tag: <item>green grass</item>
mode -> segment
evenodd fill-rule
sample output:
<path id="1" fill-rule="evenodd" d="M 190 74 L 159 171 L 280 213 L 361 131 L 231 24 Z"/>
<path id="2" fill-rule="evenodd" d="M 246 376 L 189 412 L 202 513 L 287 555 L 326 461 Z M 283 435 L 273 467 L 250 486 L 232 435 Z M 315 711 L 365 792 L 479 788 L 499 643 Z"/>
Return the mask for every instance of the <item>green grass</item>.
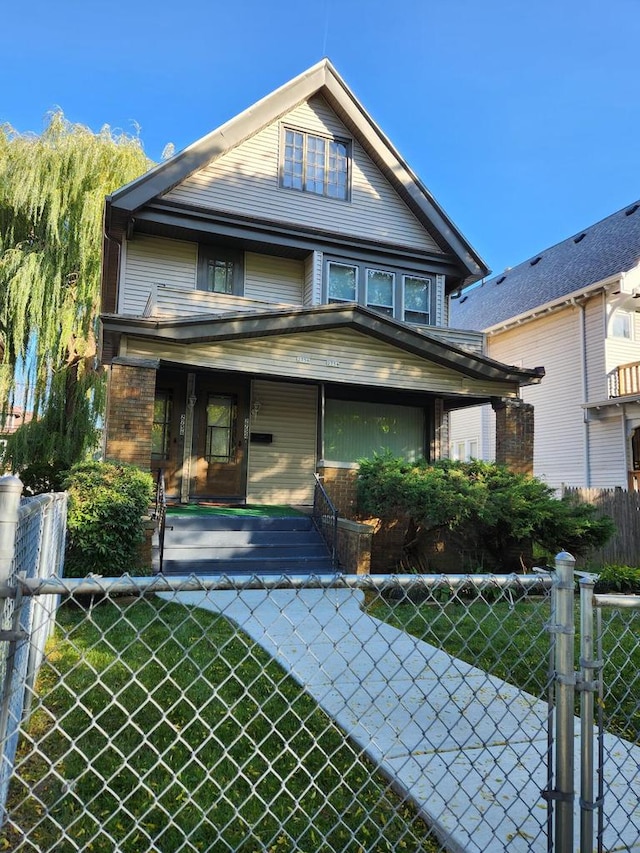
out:
<path id="1" fill-rule="evenodd" d="M 441 604 L 433 600 L 417 604 L 404 599 L 398 602 L 387 601 L 377 597 L 369 604 L 368 613 L 406 631 L 542 699 L 547 698 L 549 635 L 545 627 L 549 620 L 549 603 L 542 599 L 521 600 L 513 606 L 506 600 L 492 602 L 455 600 Z M 640 742 L 640 612 L 605 610 L 603 614 L 604 703 L 603 714 L 605 729 L 635 742 Z M 576 636 L 575 661 L 579 662 L 579 612 L 576 604 Z M 576 713 L 580 701 L 576 692 Z"/>
<path id="2" fill-rule="evenodd" d="M 144 851 L 238 851 L 244 853 L 411 851 L 440 850 L 413 808 L 398 798 L 314 702 L 259 648 L 221 616 L 154 599 L 130 602 L 104 601 L 92 609 L 90 619 L 82 608 L 66 605 L 60 609 L 57 630 L 38 680 L 38 697 L 19 748 L 19 766 L 9 794 L 9 820 L 0 834 L 0 849 L 64 853 L 80 849 L 100 853 L 140 853 Z"/>
<path id="3" fill-rule="evenodd" d="M 305 514 L 299 510 L 285 505 L 257 505 L 235 506 L 211 506 L 199 504 L 187 504 L 183 505 L 167 506 L 167 515 L 195 515 L 199 516 L 210 515 L 221 516 L 296 517 Z"/>

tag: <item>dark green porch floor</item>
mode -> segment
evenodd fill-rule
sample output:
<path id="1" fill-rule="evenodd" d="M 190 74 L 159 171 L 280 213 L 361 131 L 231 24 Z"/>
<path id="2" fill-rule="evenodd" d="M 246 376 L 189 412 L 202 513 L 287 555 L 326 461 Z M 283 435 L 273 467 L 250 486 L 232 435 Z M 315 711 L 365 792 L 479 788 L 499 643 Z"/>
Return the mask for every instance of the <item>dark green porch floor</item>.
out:
<path id="1" fill-rule="evenodd" d="M 282 505 L 258 505 L 230 506 L 216 506 L 204 504 L 179 504 L 167 506 L 167 515 L 195 515 L 237 516 L 272 517 L 288 517 L 306 515 L 300 510 L 290 506 Z"/>

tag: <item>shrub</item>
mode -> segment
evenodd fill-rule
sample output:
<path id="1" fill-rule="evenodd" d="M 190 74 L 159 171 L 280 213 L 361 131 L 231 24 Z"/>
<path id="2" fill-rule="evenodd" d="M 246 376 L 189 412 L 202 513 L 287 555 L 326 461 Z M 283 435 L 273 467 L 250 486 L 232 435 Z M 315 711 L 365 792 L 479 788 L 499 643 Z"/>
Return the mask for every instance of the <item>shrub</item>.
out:
<path id="1" fill-rule="evenodd" d="M 85 462 L 74 465 L 63 483 L 69 494 L 65 575 L 72 577 L 82 577 L 91 572 L 107 576 L 114 576 L 140 569 L 139 546 L 143 539 L 142 517 L 147 511 L 153 495 L 153 483 L 151 475 L 134 466 L 108 462 Z"/>
<path id="2" fill-rule="evenodd" d="M 510 571 L 514 570 L 514 554 L 531 548 L 535 544 L 552 555 L 563 548 L 577 557 L 604 543 L 614 531 L 611 519 L 598 517 L 595 506 L 577 502 L 574 498 L 556 499 L 551 488 L 537 478 L 515 473 L 506 467 L 477 460 L 466 462 L 443 460 L 433 463 L 424 462 L 410 463 L 385 455 L 361 461 L 358 482 L 358 506 L 362 512 L 388 517 L 400 514 L 409 516 L 418 532 L 433 532 L 447 529 L 457 541 L 459 549 L 480 566 L 486 565 L 493 570 Z"/>
<path id="3" fill-rule="evenodd" d="M 612 565 L 607 565 L 599 572 L 599 576 L 595 586 L 595 593 L 631 593 L 640 594 L 640 568 L 636 567 Z"/>

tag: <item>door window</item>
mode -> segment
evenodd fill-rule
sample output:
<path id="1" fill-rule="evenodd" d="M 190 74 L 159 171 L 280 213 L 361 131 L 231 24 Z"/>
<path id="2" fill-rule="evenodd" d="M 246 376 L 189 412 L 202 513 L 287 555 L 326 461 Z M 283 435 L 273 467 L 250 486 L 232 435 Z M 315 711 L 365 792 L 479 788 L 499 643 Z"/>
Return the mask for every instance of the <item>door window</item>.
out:
<path id="1" fill-rule="evenodd" d="M 234 436 L 237 404 L 235 396 L 227 395 L 209 395 L 206 412 L 206 442 L 205 457 L 209 462 L 228 463 L 235 460 Z"/>

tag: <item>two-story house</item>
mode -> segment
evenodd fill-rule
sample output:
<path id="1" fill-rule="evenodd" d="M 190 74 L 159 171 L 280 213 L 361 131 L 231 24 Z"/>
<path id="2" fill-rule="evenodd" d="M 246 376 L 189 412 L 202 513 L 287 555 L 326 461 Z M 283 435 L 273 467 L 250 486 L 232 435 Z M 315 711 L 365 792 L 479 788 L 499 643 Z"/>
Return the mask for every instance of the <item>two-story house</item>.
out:
<path id="1" fill-rule="evenodd" d="M 539 386 L 524 388 L 522 398 L 536 407 L 534 473 L 554 487 L 638 488 L 640 471 L 640 201 L 635 203 L 473 288 L 465 290 L 451 302 L 452 323 L 484 330 L 487 337 L 487 351 L 492 357 L 514 365 L 539 362 L 545 365 L 546 378 Z M 494 414 L 489 406 L 453 413 L 450 420 L 451 453 L 455 457 L 494 458 Z"/>
<path id="2" fill-rule="evenodd" d="M 447 455 L 446 416 L 451 409 L 500 399 L 505 422 L 520 418 L 519 386 L 540 381 L 541 370 L 508 367 L 482 355 L 482 334 L 448 329 L 448 294 L 487 274 L 486 266 L 374 122 L 326 59 L 189 147 L 110 196 L 106 202 L 102 305 L 102 358 L 110 373 L 105 456 L 165 471 L 168 493 L 176 499 L 301 504 L 312 502 L 315 472 L 321 473 L 336 496 L 352 480 L 356 460 L 386 448 L 409 459 Z"/>

